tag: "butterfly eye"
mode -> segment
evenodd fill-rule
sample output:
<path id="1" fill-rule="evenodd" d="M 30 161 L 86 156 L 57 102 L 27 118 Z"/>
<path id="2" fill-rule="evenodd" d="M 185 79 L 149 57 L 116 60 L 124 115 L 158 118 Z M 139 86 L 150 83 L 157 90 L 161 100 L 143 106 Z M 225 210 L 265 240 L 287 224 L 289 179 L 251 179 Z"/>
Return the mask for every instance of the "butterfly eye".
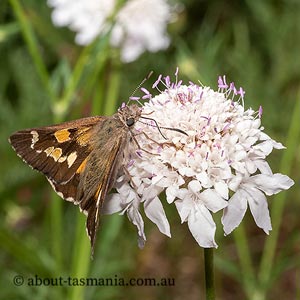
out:
<path id="1" fill-rule="evenodd" d="M 130 127 L 133 125 L 134 125 L 135 121 L 134 118 L 128 118 L 126 121 L 127 126 Z"/>

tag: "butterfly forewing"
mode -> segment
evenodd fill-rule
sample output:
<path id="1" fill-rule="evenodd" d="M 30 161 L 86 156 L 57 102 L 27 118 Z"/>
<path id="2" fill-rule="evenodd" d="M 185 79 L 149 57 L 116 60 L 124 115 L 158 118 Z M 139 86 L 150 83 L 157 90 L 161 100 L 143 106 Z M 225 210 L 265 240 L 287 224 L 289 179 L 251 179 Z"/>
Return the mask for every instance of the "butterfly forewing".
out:
<path id="1" fill-rule="evenodd" d="M 96 124 L 103 122 L 103 117 L 90 117 L 71 122 L 63 123 L 59 125 L 28 129 L 16 132 L 10 138 L 10 142 L 17 153 L 27 164 L 46 175 L 49 180 L 59 183 L 63 183 L 69 181 L 81 164 L 91 151 L 91 145 L 89 141 Z"/>

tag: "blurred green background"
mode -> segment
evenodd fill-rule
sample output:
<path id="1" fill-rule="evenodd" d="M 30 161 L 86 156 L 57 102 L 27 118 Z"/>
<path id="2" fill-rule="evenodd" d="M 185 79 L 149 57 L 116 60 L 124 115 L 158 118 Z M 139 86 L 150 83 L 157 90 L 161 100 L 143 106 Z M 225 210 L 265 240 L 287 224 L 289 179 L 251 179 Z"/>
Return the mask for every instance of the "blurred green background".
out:
<path id="1" fill-rule="evenodd" d="M 85 218 L 75 206 L 60 199 L 54 194 L 45 178 L 25 165 L 16 155 L 7 141 L 9 135 L 16 130 L 45 125 L 95 114 L 112 114 L 122 101 L 126 101 L 136 87 L 151 69 L 156 74 L 172 75 L 178 65 L 181 79 L 198 81 L 217 89 L 217 76 L 226 74 L 229 79 L 246 90 L 245 106 L 257 110 L 260 104 L 264 108 L 263 121 L 265 132 L 288 147 L 286 151 L 274 151 L 268 159 L 274 173 L 281 172 L 294 179 L 295 185 L 288 191 L 268 199 L 272 217 L 273 230 L 268 237 L 254 223 L 249 211 L 238 230 L 224 238 L 219 214 L 214 215 L 218 227 L 216 240 L 220 247 L 215 251 L 215 268 L 217 299 L 300 299 L 300 218 L 299 187 L 300 45 L 300 2 L 295 0 L 271 1 L 210 1 L 184 0 L 181 4 L 177 20 L 167 28 L 172 42 L 167 50 L 156 53 L 146 52 L 134 62 L 127 64 L 120 62 L 118 50 L 110 48 L 107 37 L 102 37 L 86 48 L 74 44 L 74 33 L 66 28 L 56 28 L 51 21 L 51 10 L 43 0 L 0 0 L 0 158 L 0 198 L 0 258 L 1 266 L 0 299 L 87 299 L 204 299 L 203 250 L 196 243 L 185 224 L 181 225 L 179 217 L 173 206 L 165 206 L 171 227 L 172 239 L 163 236 L 151 222 L 146 220 L 147 243 L 142 251 L 137 246 L 136 230 L 126 217 L 115 215 L 102 218 L 94 259 L 90 261 L 90 246 L 85 231 Z M 135 287 L 109 286 L 97 287 L 15 286 L 12 279 L 20 274 L 26 279 L 37 275 L 43 278 L 60 276 L 128 278 L 174 278 L 176 285 L 168 287 Z M 155 77 L 144 84 L 150 89 Z"/>

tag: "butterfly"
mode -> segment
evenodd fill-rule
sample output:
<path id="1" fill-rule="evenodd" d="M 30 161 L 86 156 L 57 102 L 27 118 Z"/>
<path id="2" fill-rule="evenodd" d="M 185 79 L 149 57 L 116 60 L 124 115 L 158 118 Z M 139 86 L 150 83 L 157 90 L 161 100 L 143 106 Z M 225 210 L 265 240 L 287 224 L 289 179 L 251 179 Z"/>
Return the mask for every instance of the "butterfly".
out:
<path id="1" fill-rule="evenodd" d="M 10 136 L 9 141 L 16 152 L 28 165 L 44 174 L 57 194 L 62 198 L 79 206 L 80 210 L 87 215 L 86 228 L 91 242 L 92 254 L 93 255 L 100 214 L 106 196 L 113 187 L 119 171 L 124 161 L 124 151 L 126 146 L 134 136 L 132 130 L 135 124 L 141 116 L 142 110 L 140 106 L 134 104 L 130 105 L 122 105 L 113 116 L 99 116 L 89 117 L 50 126 L 20 130 Z"/>

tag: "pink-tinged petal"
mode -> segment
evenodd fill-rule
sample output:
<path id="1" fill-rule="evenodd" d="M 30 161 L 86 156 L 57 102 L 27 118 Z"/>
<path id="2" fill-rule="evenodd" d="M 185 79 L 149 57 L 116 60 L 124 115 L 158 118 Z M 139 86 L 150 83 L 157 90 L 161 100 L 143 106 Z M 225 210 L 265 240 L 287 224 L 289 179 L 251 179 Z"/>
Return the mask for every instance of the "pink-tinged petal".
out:
<path id="1" fill-rule="evenodd" d="M 221 182 L 216 182 L 214 186 L 215 190 L 219 193 L 219 195 L 225 199 L 228 199 L 228 192 L 229 194 L 228 185 L 223 181 L 219 181 Z"/>
<path id="2" fill-rule="evenodd" d="M 255 160 L 254 162 L 257 167 L 262 174 L 271 175 L 273 174 L 271 169 L 268 163 L 264 160 Z"/>
<path id="3" fill-rule="evenodd" d="M 207 189 L 200 194 L 200 198 L 205 205 L 208 209 L 215 213 L 216 212 L 224 208 L 228 205 L 228 201 L 226 201 L 213 189 Z"/>
<path id="4" fill-rule="evenodd" d="M 166 197 L 167 201 L 169 204 L 173 202 L 177 196 L 177 194 L 179 190 L 180 189 L 176 186 L 169 186 L 168 188 L 167 186 L 166 193 Z"/>
<path id="5" fill-rule="evenodd" d="M 181 219 L 181 223 L 186 222 L 189 215 L 193 207 L 193 203 L 190 199 L 190 201 L 181 200 L 177 200 L 173 203 L 175 203 L 177 210 Z"/>
<path id="6" fill-rule="evenodd" d="M 154 223 L 155 223 L 160 231 L 161 232 L 169 237 L 171 237 L 170 228 L 170 226 L 166 216 L 165 212 L 161 203 L 161 202 L 158 197 L 154 197 L 156 198 L 150 200 L 146 200 L 144 203 L 144 208 L 146 216 Z"/>
<path id="7" fill-rule="evenodd" d="M 145 245 L 146 239 L 144 236 L 138 236 L 138 247 L 141 249 L 143 249 Z"/>
<path id="8" fill-rule="evenodd" d="M 200 183 L 198 183 L 200 182 L 196 180 L 192 180 L 190 183 L 189 181 L 188 188 L 190 190 L 194 193 L 198 193 L 202 188 Z"/>
<path id="9" fill-rule="evenodd" d="M 127 215 L 130 221 L 137 227 L 138 233 L 138 244 L 140 248 L 142 248 L 144 244 L 142 241 L 146 241 L 146 239 L 144 231 L 144 222 L 141 215 L 138 210 L 135 207 L 131 206 L 127 211 Z"/>
<path id="10" fill-rule="evenodd" d="M 224 210 L 223 215 L 221 220 L 223 225 L 223 229 L 225 234 L 226 235 L 230 234 L 236 227 L 238 227 L 242 220 L 246 212 L 247 208 L 247 202 L 246 198 L 247 194 L 244 190 L 240 189 L 229 199 L 228 204 L 228 205 Z"/>
<path id="11" fill-rule="evenodd" d="M 247 196 L 247 198 L 250 209 L 254 219 L 258 227 L 262 228 L 266 234 L 269 234 L 269 231 L 272 230 L 271 221 L 269 213 L 268 204 L 265 195 L 259 190 L 255 188 L 247 189 L 248 198 Z"/>
<path id="12" fill-rule="evenodd" d="M 265 133 L 261 131 L 260 134 L 259 138 L 260 140 L 270 142 L 275 149 L 285 149 L 286 147 L 279 142 L 277 142 L 272 139 Z"/>
<path id="13" fill-rule="evenodd" d="M 277 142 L 273 140 L 272 139 L 273 145 L 273 147 L 276 149 L 280 149 L 278 150 L 282 149 L 286 149 L 286 147 L 279 142 Z"/>
<path id="14" fill-rule="evenodd" d="M 278 149 L 284 149 L 285 147 L 280 143 L 278 143 L 270 139 L 271 140 L 267 140 L 257 145 L 256 145 L 252 147 L 256 150 L 259 150 L 263 152 L 266 156 L 268 155 L 272 152 L 273 148 Z"/>
<path id="15" fill-rule="evenodd" d="M 124 205 L 122 203 L 120 194 L 115 193 L 110 195 L 109 195 L 108 199 L 104 203 L 103 207 L 101 211 L 101 214 L 106 215 L 108 215 L 116 213 L 121 211 L 124 209 Z"/>
<path id="16" fill-rule="evenodd" d="M 254 162 L 255 161 L 247 160 L 245 162 L 246 168 L 249 174 L 253 174 L 257 171 L 257 167 Z"/>
<path id="17" fill-rule="evenodd" d="M 271 195 L 276 194 L 281 191 L 284 190 L 289 189 L 294 183 L 294 181 L 287 176 L 279 173 L 275 173 L 277 174 L 271 175 L 261 174 L 252 176 L 248 179 L 246 184 L 248 185 L 249 184 L 254 185 L 259 189 L 266 193 L 266 195 Z"/>
<path id="18" fill-rule="evenodd" d="M 237 176 L 239 175 L 236 176 L 234 177 L 229 181 L 228 185 L 230 190 L 234 191 L 234 192 L 238 190 L 239 186 L 241 183 L 243 178 L 242 175 Z"/>
<path id="19" fill-rule="evenodd" d="M 207 208 L 203 205 L 197 205 L 191 213 L 188 218 L 188 226 L 190 231 L 197 242 L 201 247 L 210 248 L 214 247 L 217 248 L 217 245 L 214 239 L 216 228 L 216 226 L 210 213 Z"/>

